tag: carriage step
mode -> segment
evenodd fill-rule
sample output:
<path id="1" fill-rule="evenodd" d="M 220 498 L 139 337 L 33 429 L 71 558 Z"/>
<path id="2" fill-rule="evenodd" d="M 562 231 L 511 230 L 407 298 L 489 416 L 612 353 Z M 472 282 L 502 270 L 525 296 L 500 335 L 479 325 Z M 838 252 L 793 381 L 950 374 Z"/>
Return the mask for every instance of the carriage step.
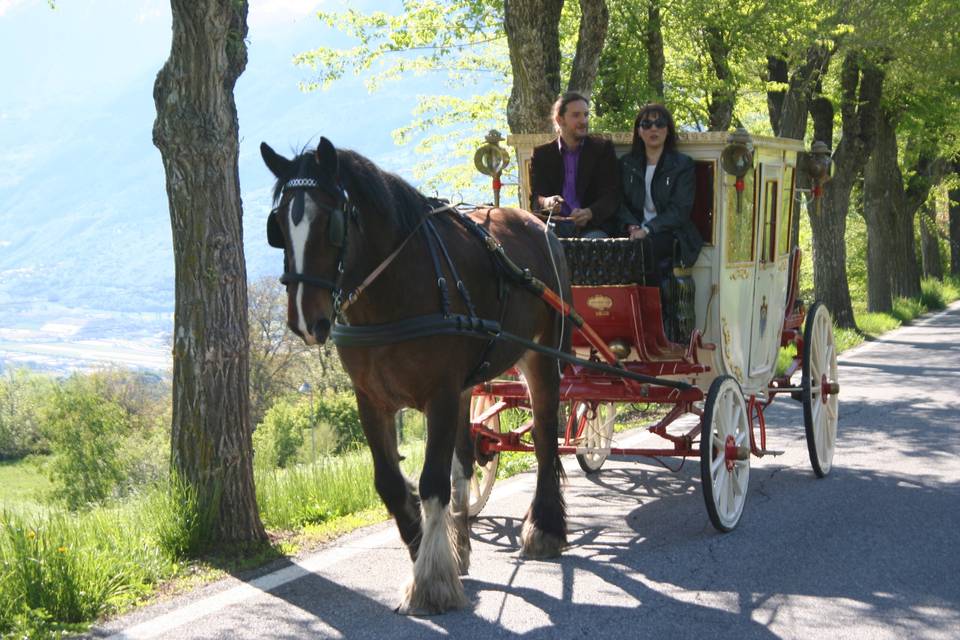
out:
<path id="1" fill-rule="evenodd" d="M 786 452 L 783 450 L 773 450 L 765 449 L 759 451 L 757 455 L 761 457 L 769 455 L 772 456 L 778 456 L 783 454 Z"/>

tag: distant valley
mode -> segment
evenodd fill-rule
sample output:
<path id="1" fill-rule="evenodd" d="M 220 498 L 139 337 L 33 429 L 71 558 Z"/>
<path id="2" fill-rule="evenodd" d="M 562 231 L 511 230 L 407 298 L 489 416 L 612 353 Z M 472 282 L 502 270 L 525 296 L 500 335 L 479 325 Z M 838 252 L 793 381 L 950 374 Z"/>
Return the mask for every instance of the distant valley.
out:
<path id="1" fill-rule="evenodd" d="M 174 304 L 174 268 L 171 235 L 161 159 L 150 138 L 155 113 L 152 98 L 153 71 L 135 79 L 120 93 L 95 104 L 72 103 L 0 112 L 0 137 L 6 146 L 0 173 L 0 370 L 22 365 L 59 372 L 111 363 L 155 369 L 169 363 L 169 342 Z M 302 93 L 296 83 L 309 75 L 291 64 L 291 53 L 314 47 L 318 27 L 304 22 L 282 43 L 251 44 L 248 66 L 236 87 L 241 139 L 240 172 L 244 211 L 245 252 L 250 280 L 279 273 L 280 257 L 266 245 L 264 220 L 269 207 L 272 178 L 260 159 L 258 147 L 262 139 L 288 155 L 326 135 L 340 146 L 356 149 L 389 169 L 405 175 L 417 160 L 411 148 L 397 148 L 389 132 L 408 121 L 417 95 L 439 89 L 427 78 L 392 84 L 379 94 L 369 95 L 359 79 L 346 79 L 327 92 Z"/>

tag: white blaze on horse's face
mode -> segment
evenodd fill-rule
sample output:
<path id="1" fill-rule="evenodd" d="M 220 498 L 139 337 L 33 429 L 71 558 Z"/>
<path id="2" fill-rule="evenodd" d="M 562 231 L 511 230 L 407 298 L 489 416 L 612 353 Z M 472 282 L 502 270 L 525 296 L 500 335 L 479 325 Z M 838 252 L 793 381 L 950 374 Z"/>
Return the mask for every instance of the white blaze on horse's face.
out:
<path id="1" fill-rule="evenodd" d="M 312 198 L 304 196 L 304 214 L 299 223 L 295 224 L 292 215 L 287 216 L 289 237 L 291 246 L 292 258 L 295 273 L 304 273 L 307 241 L 309 237 L 312 222 L 316 219 L 317 213 Z M 296 285 L 295 304 L 297 316 L 296 322 L 298 331 L 308 345 L 318 344 L 307 324 L 304 308 L 304 299 L 305 285 L 299 281 Z"/>

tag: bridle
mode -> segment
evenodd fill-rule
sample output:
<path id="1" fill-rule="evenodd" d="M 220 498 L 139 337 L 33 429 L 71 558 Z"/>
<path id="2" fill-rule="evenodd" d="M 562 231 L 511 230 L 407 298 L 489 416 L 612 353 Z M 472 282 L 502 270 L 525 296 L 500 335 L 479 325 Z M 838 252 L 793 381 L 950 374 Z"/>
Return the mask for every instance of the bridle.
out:
<path id="1" fill-rule="evenodd" d="M 332 187 L 324 185 L 314 178 L 294 178 L 286 182 L 282 188 L 281 195 L 290 190 L 294 191 L 293 209 L 291 216 L 295 224 L 299 223 L 303 215 L 303 200 L 307 189 L 321 189 L 335 198 L 336 204 L 331 206 L 315 201 L 315 205 L 329 213 L 327 234 L 328 242 L 338 249 L 336 281 L 318 277 L 295 271 L 285 269 L 279 280 L 284 285 L 299 283 L 330 291 L 333 295 L 335 308 L 339 309 L 339 301 L 342 296 L 341 283 L 344 269 L 343 264 L 347 243 L 348 231 L 347 210 L 355 217 L 355 210 L 346 192 L 339 184 Z M 279 218 L 280 207 L 272 209 L 268 217 L 267 228 L 268 243 L 275 248 L 285 248 Z"/>

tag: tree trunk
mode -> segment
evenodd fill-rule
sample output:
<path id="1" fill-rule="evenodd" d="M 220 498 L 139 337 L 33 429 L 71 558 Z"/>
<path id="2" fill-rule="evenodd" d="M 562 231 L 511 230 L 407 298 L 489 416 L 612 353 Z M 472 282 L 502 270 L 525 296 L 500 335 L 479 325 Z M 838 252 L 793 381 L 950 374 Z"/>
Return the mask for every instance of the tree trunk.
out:
<path id="1" fill-rule="evenodd" d="M 253 481 L 248 388 L 248 340 L 245 262 L 242 241 L 242 217 L 238 171 L 238 122 L 232 88 L 246 65 L 247 2 L 243 0 L 172 0 L 173 37 L 170 57 L 157 76 L 154 92 L 157 114 L 152 139 L 162 154 L 173 234 L 176 278 L 173 391 L 172 462 L 174 470 L 197 490 L 201 513 L 210 518 L 209 542 L 243 542 L 267 539 L 258 512 Z"/>
<path id="2" fill-rule="evenodd" d="M 767 89 L 767 97 L 768 115 L 774 136 L 780 136 L 780 126 L 784 100 L 787 92 L 783 89 Z M 779 84 L 787 84 L 789 67 L 786 60 L 779 56 L 768 55 L 766 75 L 764 79 L 768 82 L 775 82 Z"/>
<path id="3" fill-rule="evenodd" d="M 888 312 L 892 310 L 891 270 L 899 268 L 896 264 L 903 263 L 903 259 L 894 261 L 895 246 L 893 237 L 896 233 L 895 211 L 902 202 L 902 181 L 898 164 L 896 133 L 890 114 L 886 113 L 878 120 L 877 142 L 873 153 L 864 170 L 864 216 L 867 227 L 867 254 L 868 310 L 872 312 Z M 902 242 L 898 249 L 908 249 L 913 254 L 912 234 L 908 246 Z"/>
<path id="4" fill-rule="evenodd" d="M 960 189 L 949 190 L 949 235 L 948 235 L 950 246 L 950 274 L 955 277 L 960 277 Z M 960 168 L 954 165 L 954 174 L 958 173 Z"/>
<path id="5" fill-rule="evenodd" d="M 512 133 L 532 133 L 553 131 L 553 124 L 549 118 L 551 106 L 560 90 L 560 62 L 559 25 L 563 0 L 504 0 L 504 26 L 507 37 L 513 77 L 512 91 L 507 104 L 507 120 Z"/>
<path id="6" fill-rule="evenodd" d="M 790 74 L 786 59 L 768 55 L 767 81 L 788 84 L 788 89 L 768 91 L 768 113 L 773 130 L 776 136 L 802 140 L 806 133 L 808 114 L 815 109 L 823 110 L 824 104 L 813 106 L 815 94 L 821 93 L 822 79 L 828 68 L 832 52 L 823 45 L 815 44 L 808 50 L 807 61 Z M 801 212 L 804 202 L 803 194 L 809 192 L 812 186 L 807 172 L 797 172 L 795 176 L 796 184 L 794 211 Z M 832 146 L 832 125 L 833 111 L 832 104 L 824 98 L 819 98 L 825 102 L 828 115 L 821 114 L 821 119 L 825 119 L 820 131 L 825 138 L 814 137 L 814 141 L 820 140 Z M 794 215 L 791 222 L 791 233 L 792 245 L 798 244 L 800 216 Z"/>
<path id="7" fill-rule="evenodd" d="M 606 36 L 609 20 L 609 14 L 605 0 L 580 0 L 581 16 L 578 37 L 577 48 L 567 90 L 584 92 L 587 96 L 591 93 L 595 82 L 600 59 Z"/>
<path id="8" fill-rule="evenodd" d="M 937 224 L 933 210 L 929 206 L 923 205 L 919 210 L 919 218 L 921 243 L 922 268 L 924 277 L 942 280 L 944 276 L 944 270 L 939 249 L 939 237 Z"/>
<path id="9" fill-rule="evenodd" d="M 648 17 L 644 40 L 648 58 L 647 74 L 649 87 L 654 90 L 658 98 L 662 102 L 664 98 L 664 75 L 665 63 L 664 44 L 662 32 L 662 20 L 660 14 L 660 0 L 649 0 L 648 9 Z"/>
<path id="10" fill-rule="evenodd" d="M 708 127 L 710 131 L 727 131 L 730 127 L 732 120 L 736 94 L 728 59 L 730 51 L 730 46 L 726 41 L 722 30 L 714 26 L 707 26 L 704 30 L 707 49 L 714 73 L 718 81 L 717 88 L 710 92 L 707 105 L 708 111 Z"/>
<path id="11" fill-rule="evenodd" d="M 852 187 L 872 152 L 877 132 L 877 121 L 884 74 L 880 68 L 862 58 L 854 51 L 844 58 L 841 74 L 841 110 L 843 133 L 839 144 L 833 155 L 834 177 L 825 185 L 820 213 L 810 213 L 813 236 L 813 260 L 815 293 L 817 298 L 827 304 L 838 326 L 856 329 L 849 292 L 846 270 L 845 228 Z"/>

